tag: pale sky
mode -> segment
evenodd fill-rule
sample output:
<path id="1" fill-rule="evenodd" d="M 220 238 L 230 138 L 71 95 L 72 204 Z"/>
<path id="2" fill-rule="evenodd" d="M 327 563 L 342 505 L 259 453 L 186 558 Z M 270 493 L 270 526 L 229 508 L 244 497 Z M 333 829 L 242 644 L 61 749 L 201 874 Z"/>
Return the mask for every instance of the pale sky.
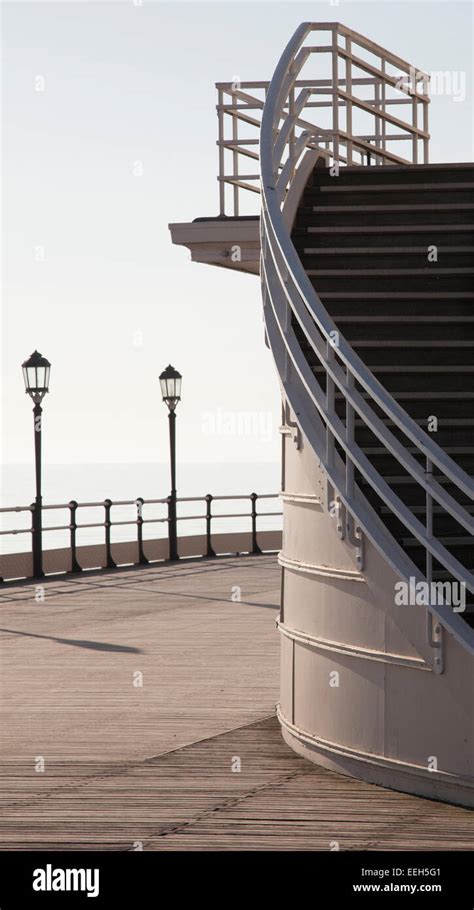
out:
<path id="1" fill-rule="evenodd" d="M 445 70 L 466 73 L 466 101 L 434 96 L 431 106 L 431 161 L 472 160 L 472 4 L 451 2 L 251 2 L 113 2 L 3 2 L 3 287 L 2 414 L 3 462 L 32 462 L 32 423 L 30 402 L 24 394 L 20 363 L 36 348 L 52 361 L 51 390 L 45 401 L 44 456 L 47 463 L 165 461 L 167 456 L 167 413 L 160 399 L 158 374 L 170 362 L 183 373 L 183 399 L 178 409 L 181 462 L 266 462 L 279 460 L 279 392 L 273 363 L 264 343 L 258 278 L 191 263 L 188 251 L 171 245 L 167 224 L 218 213 L 215 81 L 269 79 L 286 42 L 301 21 L 341 21 L 426 70 Z M 255 411 L 255 433 L 230 435 L 204 432 L 209 413 L 221 420 Z M 134 162 L 142 161 L 143 177 L 133 176 Z"/>

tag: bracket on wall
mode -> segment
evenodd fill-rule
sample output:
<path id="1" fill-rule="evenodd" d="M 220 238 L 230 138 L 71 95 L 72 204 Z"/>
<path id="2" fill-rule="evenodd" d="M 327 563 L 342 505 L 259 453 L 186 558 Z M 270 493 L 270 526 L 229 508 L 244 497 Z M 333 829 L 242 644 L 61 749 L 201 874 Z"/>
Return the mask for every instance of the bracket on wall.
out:
<path id="1" fill-rule="evenodd" d="M 337 520 L 336 528 L 338 535 L 342 540 L 345 536 L 345 519 L 346 509 L 339 496 L 335 495 L 334 499 L 334 503 L 336 512 L 336 522 Z"/>
<path id="2" fill-rule="evenodd" d="M 356 554 L 356 564 L 359 571 L 363 571 L 364 565 L 364 539 L 362 530 L 360 527 L 355 521 L 352 515 L 346 512 L 346 526 L 348 541 L 354 546 Z"/>
<path id="3" fill-rule="evenodd" d="M 284 404 L 284 424 L 279 427 L 279 432 L 283 435 L 291 436 L 292 440 L 295 445 L 297 450 L 301 450 L 301 432 L 297 423 L 290 420 L 289 411 L 289 407 L 287 403 Z"/>
<path id="4" fill-rule="evenodd" d="M 443 635 L 443 629 L 441 623 L 433 617 L 433 614 L 427 608 L 427 638 L 429 646 L 434 649 L 433 672 L 438 675 L 444 673 L 444 658 Z"/>
<path id="5" fill-rule="evenodd" d="M 345 538 L 345 507 L 340 499 L 330 481 L 327 478 L 326 495 L 326 507 L 331 517 L 336 519 L 336 531 L 341 540 Z"/>

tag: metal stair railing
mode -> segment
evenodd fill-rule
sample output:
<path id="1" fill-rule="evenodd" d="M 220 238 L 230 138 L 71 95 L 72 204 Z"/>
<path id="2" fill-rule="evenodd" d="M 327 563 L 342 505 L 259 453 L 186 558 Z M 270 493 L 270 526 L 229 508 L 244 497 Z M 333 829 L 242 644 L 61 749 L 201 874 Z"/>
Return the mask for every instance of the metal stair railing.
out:
<path id="1" fill-rule="evenodd" d="M 282 55 L 268 89 L 261 125 L 260 158 L 262 203 L 261 220 L 261 276 L 266 328 L 285 396 L 295 414 L 299 426 L 316 453 L 332 487 L 346 509 L 349 520 L 362 529 L 402 580 L 431 581 L 433 557 L 459 582 L 473 592 L 474 576 L 432 533 L 432 506 L 435 502 L 469 532 L 474 533 L 473 516 L 442 486 L 445 481 L 473 501 L 474 481 L 409 416 L 379 382 L 340 333 L 312 286 L 292 242 L 285 211 L 300 168 L 304 169 L 307 156 L 314 153 L 316 144 L 310 132 L 298 132 L 299 105 L 295 103 L 295 86 L 305 86 L 300 72 L 318 48 L 303 45 L 317 30 L 332 31 L 332 60 L 339 60 L 339 37 L 346 39 L 345 58 L 351 62 L 351 46 L 356 43 L 379 54 L 385 71 L 388 63 L 419 74 L 412 66 L 339 24 L 304 24 L 298 28 Z M 385 453 L 391 454 L 423 492 L 427 503 L 426 524 L 422 523 L 393 490 L 356 443 L 354 436 L 354 418 L 356 414 L 378 439 Z M 426 573 L 422 572 L 395 540 L 354 481 L 355 468 L 366 479 L 389 510 L 426 551 Z M 427 610 L 474 655 L 474 631 L 446 604 L 430 605 Z M 298 341 L 292 324 L 296 321 L 326 374 L 326 392 L 319 384 Z M 341 137 L 347 151 L 352 145 L 359 147 L 360 141 L 348 131 L 341 133 L 334 121 L 329 156 L 336 169 L 341 161 Z M 345 399 L 345 422 L 337 415 L 335 407 L 336 389 Z M 387 417 L 407 439 L 401 442 L 385 424 Z M 387 164 L 381 133 L 377 155 Z M 340 115 L 338 101 L 333 108 L 333 117 Z M 440 473 L 436 480 L 432 475 L 433 464 Z M 410 449 L 420 456 L 425 468 L 417 461 Z M 339 87 L 338 70 L 333 62 L 335 79 Z M 338 100 L 342 93 L 338 87 L 334 94 Z M 426 96 L 419 96 L 425 109 Z M 375 408 L 384 413 L 381 418 Z"/>

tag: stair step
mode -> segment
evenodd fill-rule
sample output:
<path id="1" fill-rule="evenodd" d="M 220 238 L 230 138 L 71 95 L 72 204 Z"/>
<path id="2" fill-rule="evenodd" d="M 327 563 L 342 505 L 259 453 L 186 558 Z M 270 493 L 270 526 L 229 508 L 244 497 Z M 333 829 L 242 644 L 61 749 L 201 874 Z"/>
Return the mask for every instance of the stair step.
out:
<path id="1" fill-rule="evenodd" d="M 438 420 L 438 426 L 442 427 L 448 419 L 453 419 L 453 425 L 462 425 L 464 420 L 468 426 L 474 412 L 474 398 L 464 399 L 457 392 L 450 393 L 450 398 L 443 398 L 429 399 L 418 393 L 415 399 L 406 397 L 406 393 L 402 393 L 398 396 L 392 392 L 392 395 L 404 410 L 424 429 L 428 431 L 427 423 L 430 416 L 436 416 Z M 345 399 L 341 396 L 336 394 L 335 411 L 344 421 L 346 412 Z M 385 414 L 376 405 L 372 405 L 374 412 L 384 421 Z M 387 422 L 387 426 L 392 426 L 391 422 Z"/>
<path id="2" fill-rule="evenodd" d="M 398 278 L 408 276 L 426 276 L 430 278 L 434 276 L 441 276 L 445 275 L 462 277 L 474 274 L 474 268 L 448 267 L 440 267 L 433 262 L 433 266 L 428 266 L 408 269 L 404 268 L 382 268 L 378 267 L 370 268 L 360 268 L 320 269 L 308 268 L 306 269 L 308 276 L 333 277 L 338 277 L 343 276 L 350 280 L 355 276 L 367 276 L 377 278 L 381 276 L 390 276 Z"/>
<path id="3" fill-rule="evenodd" d="M 373 212 L 385 212 L 389 213 L 404 212 L 409 212 L 411 217 L 413 212 L 435 212 L 444 211 L 449 212 L 463 210 L 474 211 L 474 202 L 457 203 L 454 205 L 450 202 L 446 203 L 400 204 L 388 205 L 384 203 L 378 204 L 362 205 L 352 204 L 331 206 L 327 205 L 322 205 L 302 206 L 299 212 L 304 213 L 309 212 L 331 214 L 338 212 L 343 213 L 358 212 L 362 213 Z"/>
<path id="4" fill-rule="evenodd" d="M 433 441 L 446 451 L 451 450 L 457 452 L 468 452 L 474 448 L 474 428 L 473 424 L 461 425 L 463 424 L 446 426 L 439 422 L 437 430 L 430 432 L 426 420 L 418 422 L 420 429 L 424 430 Z M 376 444 L 377 439 L 369 428 L 362 426 L 355 429 L 355 442 L 365 450 Z M 385 424 L 396 438 L 405 446 L 407 442 L 407 437 L 400 429 L 392 424 Z"/>
<path id="5" fill-rule="evenodd" d="M 421 506 L 425 504 L 426 500 L 426 495 L 422 487 L 414 483 L 413 479 L 409 477 L 402 477 L 396 474 L 389 474 L 388 472 L 384 474 L 384 479 L 397 495 L 410 509 L 414 506 Z M 437 477 L 438 484 L 448 491 L 458 503 L 464 507 L 471 505 L 469 498 L 464 494 L 459 493 L 447 479 L 441 477 Z M 378 511 L 384 505 L 369 483 L 361 475 L 358 479 L 358 484 L 364 491 L 366 497 Z"/>
<path id="6" fill-rule="evenodd" d="M 465 223 L 445 224 L 418 224 L 414 225 L 409 221 L 405 223 L 373 226 L 361 225 L 354 225 L 326 226 L 322 227 L 309 224 L 305 230 L 295 230 L 295 236 L 319 234 L 327 235 L 328 234 L 389 234 L 393 233 L 414 234 L 440 232 L 445 234 L 454 232 L 461 234 L 468 232 L 474 232 L 474 224 Z"/>
<path id="7" fill-rule="evenodd" d="M 309 182 L 314 185 L 325 186 L 337 184 L 341 186 L 346 185 L 373 185 L 379 183 L 394 185 L 418 184 L 422 182 L 436 183 L 437 187 L 447 183 L 469 182 L 473 179 L 474 171 L 473 164 L 469 162 L 465 163 L 430 165 L 371 165 L 370 167 L 360 166 L 341 167 L 337 176 L 331 175 L 327 168 L 315 168 Z"/>
<path id="8" fill-rule="evenodd" d="M 378 272 L 371 275 L 352 275 L 344 273 L 339 276 L 316 276 L 309 274 L 308 276 L 317 294 L 323 299 L 327 293 L 343 295 L 349 284 L 354 293 L 358 293 L 369 301 L 369 293 L 379 298 L 386 293 L 392 295 L 397 291 L 404 293 L 407 286 L 407 277 L 402 275 L 385 275 Z M 420 274 L 411 276 L 410 281 L 411 294 L 422 293 L 428 293 L 432 295 L 442 291 L 445 296 L 455 299 L 452 295 L 456 293 L 458 289 L 463 289 L 466 293 L 471 294 L 474 283 L 473 277 L 469 275 L 424 275 Z"/>
<path id="9" fill-rule="evenodd" d="M 333 183 L 323 184 L 319 186 L 320 193 L 356 193 L 360 192 L 365 193 L 370 189 L 370 192 L 394 192 L 398 193 L 406 188 L 413 192 L 421 192 L 461 190 L 470 190 L 474 189 L 474 181 L 444 182 L 417 182 L 412 183 L 408 182 L 392 183 L 358 183 L 355 181 L 348 184 L 342 184 L 338 183 L 338 178 L 333 178 Z"/>
<path id="10" fill-rule="evenodd" d="M 383 476 L 390 475 L 400 466 L 398 460 L 381 447 L 364 447 L 363 451 L 369 459 L 374 468 Z M 444 450 L 456 463 L 460 467 L 468 474 L 474 474 L 474 450 L 471 446 L 464 449 L 452 446 L 448 446 Z M 417 454 L 418 450 L 414 447 L 406 448 L 416 459 L 420 464 L 424 464 L 424 456 Z"/>
<path id="11" fill-rule="evenodd" d="M 410 290 L 396 292 L 388 291 L 384 293 L 382 303 L 384 303 L 388 300 L 425 300 L 430 302 L 433 300 L 467 300 L 474 301 L 474 290 L 462 291 L 419 291 L 415 292 Z M 345 300 L 358 300 L 362 299 L 366 300 L 370 299 L 374 300 L 382 298 L 380 292 L 375 290 L 369 291 L 345 291 L 326 291 L 321 294 L 321 299 L 328 300 L 334 299 Z"/>
<path id="12" fill-rule="evenodd" d="M 438 539 L 440 543 L 447 547 L 457 546 L 461 547 L 472 546 L 472 537 L 467 533 L 465 537 L 460 536 L 452 537 L 439 537 Z M 416 538 L 410 537 L 403 537 L 400 542 L 407 547 L 420 546 L 419 542 Z"/>
<path id="13" fill-rule="evenodd" d="M 456 523 L 455 519 L 450 516 L 440 505 L 433 504 L 432 512 L 434 517 L 445 516 L 450 517 L 452 522 Z M 426 505 L 420 505 L 411 507 L 411 512 L 416 515 L 426 515 Z M 392 515 L 391 510 L 386 506 L 382 506 L 379 511 L 383 514 Z M 467 505 L 465 508 L 468 513 L 474 515 L 474 505 Z"/>
<path id="14" fill-rule="evenodd" d="M 428 244 L 424 246 L 399 247 L 395 246 L 374 247 L 369 246 L 357 247 L 304 247 L 300 252 L 304 255 L 333 256 L 342 255 L 346 256 L 357 255 L 367 255 L 374 256 L 387 255 L 391 256 L 400 254 L 411 255 L 421 254 L 426 257 L 427 255 L 427 247 L 432 245 Z M 438 256 L 445 254 L 466 254 L 474 252 L 474 246 L 437 245 Z"/>
<path id="15" fill-rule="evenodd" d="M 474 445 L 470 445 L 468 446 L 447 446 L 443 449 L 447 454 L 454 455 L 474 455 Z M 380 455 L 390 457 L 392 457 L 390 453 L 386 450 L 384 446 L 379 445 L 369 446 L 362 446 L 361 448 L 364 453 L 371 456 Z M 406 446 L 406 451 L 415 456 L 425 458 L 416 446 Z"/>
<path id="16" fill-rule="evenodd" d="M 324 224 L 326 228 L 331 226 L 340 230 L 350 226 L 358 228 L 358 233 L 366 233 L 368 227 L 390 227 L 391 233 L 396 225 L 412 231 L 414 226 L 438 225 L 444 227 L 444 232 L 451 223 L 471 225 L 473 214 L 474 204 L 465 203 L 451 207 L 442 204 L 429 206 L 343 206 L 311 206 L 300 208 L 297 214 L 295 226 L 300 230 L 312 226 L 317 221 Z"/>
<path id="17" fill-rule="evenodd" d="M 443 327 L 443 334 L 447 325 L 474 325 L 474 315 L 470 316 L 445 315 L 431 316 L 403 315 L 398 315 L 388 318 L 383 315 L 375 315 L 371 314 L 355 316 L 351 315 L 337 317 L 339 322 L 343 323 L 367 325 L 377 324 L 388 325 L 400 325 L 403 327 L 408 324 L 417 326 L 419 325 L 428 326 L 434 323 Z"/>
<path id="18" fill-rule="evenodd" d="M 314 210 L 323 211 L 334 209 L 340 211 L 358 208 L 365 211 L 375 208 L 382 209 L 386 211 L 403 211 L 408 209 L 418 211 L 433 209 L 435 205 L 447 210 L 462 207 L 472 207 L 472 185 L 460 184 L 457 188 L 444 192 L 444 185 L 429 192 L 419 191 L 406 185 L 401 185 L 380 191 L 371 186 L 359 187 L 355 190 L 348 186 L 344 187 L 310 187 L 305 190 L 301 202 L 301 210 L 313 205 Z"/>
<path id="19" fill-rule="evenodd" d="M 383 373 L 437 374 L 474 373 L 473 341 L 445 342 L 436 341 L 431 343 L 419 341 L 411 342 L 407 339 L 405 345 L 399 341 L 376 341 L 368 343 L 351 340 L 351 345 L 366 365 L 376 374 Z M 323 373 L 324 369 L 316 353 L 307 345 L 300 345 L 314 373 Z M 442 355 L 443 363 L 439 362 Z"/>
<path id="20" fill-rule="evenodd" d="M 387 318 L 377 322 L 357 321 L 350 317 L 339 318 L 333 314 L 336 324 L 347 341 L 354 347 L 359 344 L 363 346 L 402 347 L 441 347 L 472 346 L 474 342 L 474 321 L 438 323 L 434 321 L 432 323 L 420 324 L 401 320 L 397 322 Z M 366 338 L 370 333 L 370 341 Z"/>
<path id="21" fill-rule="evenodd" d="M 438 324 L 436 320 L 448 322 L 454 321 L 459 318 L 469 320 L 474 316 L 474 300 L 465 299 L 461 300 L 449 298 L 415 299 L 411 298 L 403 300 L 391 299 L 380 299 L 380 294 L 375 297 L 351 299 L 344 299 L 343 297 L 327 298 L 327 295 L 319 294 L 321 300 L 336 323 L 344 319 L 344 322 L 362 322 L 366 317 L 369 321 L 373 316 L 375 322 L 386 323 L 394 323 L 397 319 L 400 323 L 413 319 L 412 327 L 420 320 L 420 326 L 426 320 L 433 319 L 433 326 Z"/>
<path id="22" fill-rule="evenodd" d="M 440 418 L 438 421 L 438 425 L 439 429 L 449 428 L 453 429 L 455 428 L 470 427 L 474 428 L 474 418 L 470 417 L 465 418 Z M 426 417 L 413 421 L 416 423 L 423 429 L 427 430 L 428 421 Z M 397 426 L 390 418 L 385 418 L 381 420 L 383 424 L 391 429 Z M 361 418 L 356 418 L 354 422 L 355 429 L 362 428 L 366 426 L 364 422 Z M 436 435 L 434 432 L 433 436 L 436 440 Z"/>

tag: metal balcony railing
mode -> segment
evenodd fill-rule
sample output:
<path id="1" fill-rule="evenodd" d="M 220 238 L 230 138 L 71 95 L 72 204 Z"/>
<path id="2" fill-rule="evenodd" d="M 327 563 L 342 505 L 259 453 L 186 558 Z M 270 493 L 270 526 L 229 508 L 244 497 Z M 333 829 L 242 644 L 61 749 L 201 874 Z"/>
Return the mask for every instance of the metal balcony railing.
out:
<path id="1" fill-rule="evenodd" d="M 279 105 L 279 120 L 274 127 L 278 134 L 274 151 L 283 188 L 294 173 L 295 163 L 302 151 L 309 149 L 317 150 L 327 158 L 329 164 L 351 165 L 428 163 L 429 153 L 428 107 L 429 103 L 429 75 L 359 34 L 338 23 L 303 24 L 312 42 L 298 47 L 282 84 Z M 238 217 L 242 212 L 242 192 L 260 194 L 259 146 L 263 112 L 270 82 L 241 82 L 236 80 L 231 83 L 217 83 L 220 214 Z M 304 66 L 306 78 L 298 78 Z M 229 201 L 226 186 L 231 188 Z"/>

